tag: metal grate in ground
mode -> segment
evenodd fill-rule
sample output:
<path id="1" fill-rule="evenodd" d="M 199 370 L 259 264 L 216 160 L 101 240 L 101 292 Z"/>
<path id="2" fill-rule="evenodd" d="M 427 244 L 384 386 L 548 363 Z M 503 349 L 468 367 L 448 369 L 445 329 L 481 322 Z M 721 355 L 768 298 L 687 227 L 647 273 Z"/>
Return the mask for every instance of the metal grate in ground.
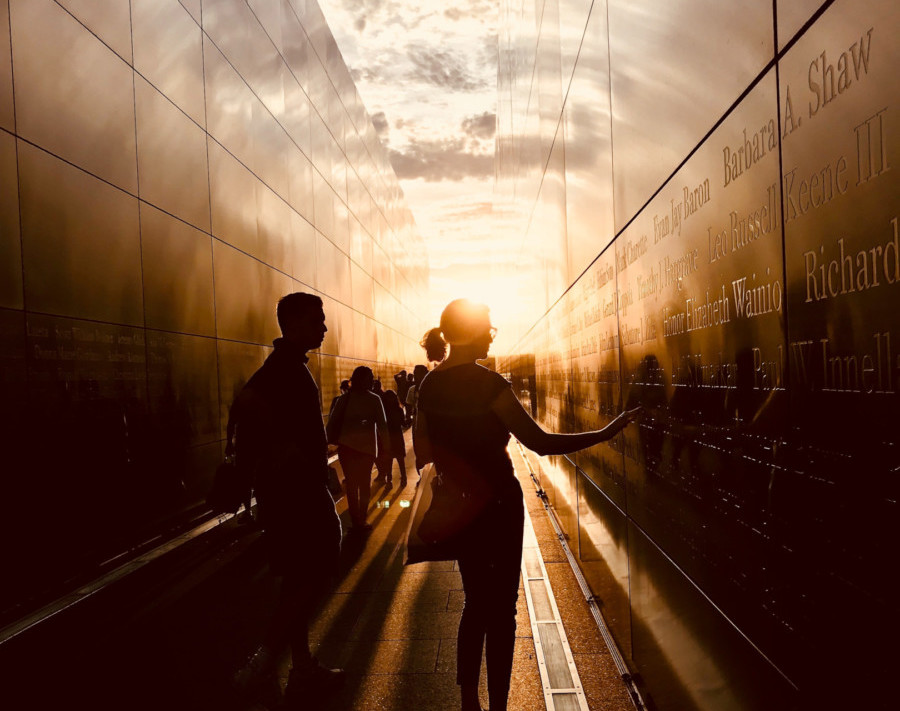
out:
<path id="1" fill-rule="evenodd" d="M 550 711 L 589 711 L 589 709 L 552 589 L 545 568 L 540 549 L 529 514 L 526 510 L 522 565 L 522 575 L 546 707 Z"/>

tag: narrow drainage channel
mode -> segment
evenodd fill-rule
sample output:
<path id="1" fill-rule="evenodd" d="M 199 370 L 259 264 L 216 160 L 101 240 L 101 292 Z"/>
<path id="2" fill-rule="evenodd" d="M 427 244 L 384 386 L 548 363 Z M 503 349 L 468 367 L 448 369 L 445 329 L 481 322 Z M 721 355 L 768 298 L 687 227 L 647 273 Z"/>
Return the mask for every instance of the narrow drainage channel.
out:
<path id="1" fill-rule="evenodd" d="M 526 508 L 526 525 L 522 572 L 530 613 L 533 608 L 530 586 L 531 579 L 542 578 L 554 612 L 554 619 L 560 632 L 565 656 L 571 667 L 575 688 L 568 690 L 551 688 L 549 694 L 544 665 L 540 665 L 548 711 L 589 710 L 581 686 L 550 585 L 536 540 L 530 516 Z M 614 662 L 625 685 L 636 711 L 645 711 L 646 705 L 611 634 L 594 597 L 583 575 L 559 525 L 540 488 L 537 493 L 542 499 L 544 507 L 557 535 L 571 567 Z M 536 476 L 521 444 L 515 441 L 533 483 L 538 484 Z M 534 542 L 535 549 L 529 555 L 529 538 Z M 532 631 L 537 630 L 534 613 L 532 616 Z M 538 646 L 538 635 L 535 633 L 535 645 Z"/>
<path id="2" fill-rule="evenodd" d="M 529 513 L 526 509 L 522 564 L 522 573 L 532 632 L 547 711 L 589 711 L 589 709 L 544 564 Z"/>

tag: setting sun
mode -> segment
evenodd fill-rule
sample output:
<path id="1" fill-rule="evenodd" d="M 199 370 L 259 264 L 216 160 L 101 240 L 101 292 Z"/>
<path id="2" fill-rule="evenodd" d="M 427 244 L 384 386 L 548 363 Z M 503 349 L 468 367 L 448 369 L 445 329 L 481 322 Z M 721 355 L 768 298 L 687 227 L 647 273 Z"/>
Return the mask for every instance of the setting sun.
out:
<path id="1" fill-rule="evenodd" d="M 541 315 L 546 307 L 543 303 L 543 290 L 528 289 L 525 285 L 535 283 L 534 275 L 498 266 L 483 278 L 466 279 L 457 272 L 452 281 L 437 284 L 432 280 L 431 324 L 438 325 L 443 308 L 453 299 L 465 297 L 488 306 L 491 313 L 491 320 L 498 332 L 490 353 L 495 356 L 506 354 L 522 334 L 527 324 L 532 322 Z"/>

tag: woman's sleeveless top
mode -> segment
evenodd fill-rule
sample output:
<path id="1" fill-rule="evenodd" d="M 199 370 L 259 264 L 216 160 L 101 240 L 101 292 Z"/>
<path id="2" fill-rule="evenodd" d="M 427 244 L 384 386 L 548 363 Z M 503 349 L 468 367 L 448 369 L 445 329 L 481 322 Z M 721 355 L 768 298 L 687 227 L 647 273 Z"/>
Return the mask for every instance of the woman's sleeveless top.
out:
<path id="1" fill-rule="evenodd" d="M 418 400 L 418 410 L 426 414 L 427 430 L 437 470 L 449 476 L 458 474 L 463 477 L 474 474 L 489 483 L 494 491 L 500 492 L 514 477 L 513 467 L 506 450 L 510 437 L 509 431 L 491 407 L 500 393 L 511 386 L 502 376 L 479 365 L 472 363 L 431 371 L 421 384 Z"/>

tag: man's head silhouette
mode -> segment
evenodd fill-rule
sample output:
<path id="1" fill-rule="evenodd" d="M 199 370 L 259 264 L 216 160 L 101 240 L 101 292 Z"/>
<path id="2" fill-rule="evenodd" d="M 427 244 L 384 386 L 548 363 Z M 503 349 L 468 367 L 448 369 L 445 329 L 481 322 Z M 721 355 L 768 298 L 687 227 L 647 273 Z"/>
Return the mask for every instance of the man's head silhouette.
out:
<path id="1" fill-rule="evenodd" d="M 276 313 L 278 322 L 284 338 L 307 351 L 318 348 L 322 344 L 327 328 L 325 324 L 325 315 L 321 298 L 315 295 L 301 292 L 294 292 L 281 298 L 278 303 Z"/>

